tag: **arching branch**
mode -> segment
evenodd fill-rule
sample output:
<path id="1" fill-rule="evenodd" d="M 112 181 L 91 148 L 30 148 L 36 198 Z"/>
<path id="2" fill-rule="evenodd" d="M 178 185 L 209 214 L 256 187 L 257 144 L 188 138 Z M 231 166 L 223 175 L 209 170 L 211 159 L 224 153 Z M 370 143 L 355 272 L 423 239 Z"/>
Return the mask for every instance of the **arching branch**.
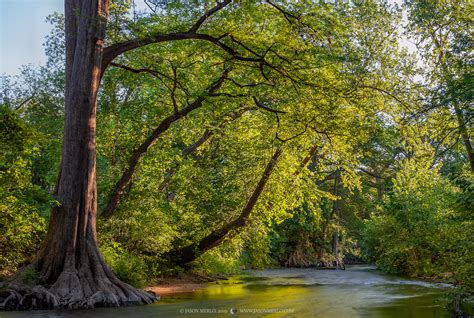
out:
<path id="1" fill-rule="evenodd" d="M 171 124 L 185 116 L 194 110 L 201 107 L 207 96 L 203 95 L 198 97 L 195 101 L 185 107 L 162 120 L 162 121 L 157 127 L 134 152 L 133 152 L 128 161 L 128 166 L 117 183 L 108 202 L 107 206 L 103 214 L 106 217 L 110 217 L 118 205 L 123 195 L 125 187 L 128 185 L 137 167 L 140 160 L 149 149 L 164 132 L 168 130 Z M 222 76 L 210 85 L 205 94 L 211 94 L 221 87 L 230 70 L 229 69 L 225 69 Z"/>
<path id="2" fill-rule="evenodd" d="M 225 0 L 219 3 L 214 7 L 205 12 L 205 14 L 200 17 L 196 22 L 190 29 L 188 32 L 191 33 L 196 33 L 198 30 L 205 22 L 208 18 L 232 2 L 232 0 Z"/>
<path id="3" fill-rule="evenodd" d="M 220 38 L 215 38 L 211 36 L 197 33 L 200 27 L 213 15 L 224 8 L 232 2 L 232 0 L 224 0 L 204 13 L 193 25 L 187 32 L 174 32 L 163 34 L 158 33 L 145 37 L 137 38 L 110 45 L 103 50 L 102 65 L 102 73 L 116 57 L 128 51 L 154 43 L 192 39 L 199 39 L 211 42 L 219 46 L 234 56 L 238 54 L 233 49 L 220 42 Z"/>
<path id="4" fill-rule="evenodd" d="M 286 111 L 282 111 L 273 109 L 266 106 L 262 103 L 254 96 L 252 96 L 253 99 L 256 106 L 270 112 L 278 114 L 284 114 L 288 113 Z"/>
<path id="5" fill-rule="evenodd" d="M 239 216 L 231 222 L 212 232 L 203 238 L 196 244 L 190 245 L 178 250 L 170 252 L 166 255 L 170 260 L 179 265 L 183 266 L 191 262 L 201 255 L 205 252 L 219 245 L 228 235 L 231 231 L 235 231 L 245 226 L 250 215 L 259 198 L 262 193 L 269 178 L 274 169 L 283 150 L 280 146 L 279 148 L 277 148 L 267 165 L 260 179 Z"/>

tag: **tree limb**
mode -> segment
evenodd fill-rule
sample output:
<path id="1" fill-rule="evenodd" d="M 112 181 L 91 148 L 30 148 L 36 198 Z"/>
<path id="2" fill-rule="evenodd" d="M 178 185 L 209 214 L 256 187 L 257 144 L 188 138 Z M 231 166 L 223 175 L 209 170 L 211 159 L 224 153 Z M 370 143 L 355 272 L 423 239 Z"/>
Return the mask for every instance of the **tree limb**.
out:
<path id="1" fill-rule="evenodd" d="M 233 1 L 231 0 L 225 0 L 219 3 L 214 7 L 204 13 L 187 32 L 174 32 L 166 34 L 155 34 L 142 38 L 137 38 L 117 43 L 104 48 L 102 60 L 102 74 L 108 66 L 113 60 L 116 57 L 125 52 L 141 47 L 154 43 L 191 39 L 199 39 L 211 42 L 217 45 L 232 55 L 237 55 L 237 53 L 231 48 L 220 42 L 220 38 L 215 38 L 211 36 L 197 33 L 199 29 L 206 21 L 210 17 L 225 7 Z"/>
<path id="2" fill-rule="evenodd" d="M 224 0 L 223 2 L 219 3 L 214 7 L 205 12 L 205 14 L 198 19 L 194 25 L 190 28 L 188 32 L 191 33 L 196 33 L 198 30 L 205 22 L 208 18 L 232 2 L 232 0 Z"/>
<path id="3" fill-rule="evenodd" d="M 288 112 L 284 111 L 276 110 L 268 107 L 264 105 L 260 101 L 259 102 L 255 96 L 252 96 L 252 97 L 254 101 L 256 106 L 270 112 L 277 114 L 285 114 Z"/>
<path id="4" fill-rule="evenodd" d="M 171 124 L 190 113 L 192 111 L 202 106 L 206 96 L 204 95 L 198 97 L 195 101 L 185 107 L 162 120 L 162 121 L 158 126 L 132 154 L 128 161 L 128 166 L 117 183 L 108 202 L 107 206 L 103 214 L 104 217 L 108 218 L 113 214 L 123 195 L 125 188 L 130 181 L 137 167 L 140 160 L 148 150 L 163 133 L 168 130 Z M 229 69 L 225 69 L 222 75 L 214 82 L 208 88 L 206 93 L 209 94 L 214 92 L 221 87 L 230 70 Z"/>
<path id="5" fill-rule="evenodd" d="M 196 244 L 192 244 L 178 250 L 168 252 L 166 256 L 172 261 L 178 265 L 183 266 L 191 262 L 207 251 L 219 245 L 228 235 L 231 231 L 235 231 L 243 227 L 246 223 L 252 211 L 264 189 L 269 178 L 277 163 L 278 159 L 282 153 L 282 148 L 278 147 L 268 163 L 260 179 L 239 216 L 235 219 L 221 228 L 213 231 L 202 239 Z"/>

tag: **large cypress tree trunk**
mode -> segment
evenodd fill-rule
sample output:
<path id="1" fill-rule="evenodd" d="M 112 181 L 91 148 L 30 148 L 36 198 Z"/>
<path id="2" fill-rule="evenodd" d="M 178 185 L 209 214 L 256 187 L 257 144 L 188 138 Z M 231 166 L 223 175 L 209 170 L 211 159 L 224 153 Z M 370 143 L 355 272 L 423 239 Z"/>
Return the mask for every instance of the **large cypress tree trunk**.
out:
<path id="1" fill-rule="evenodd" d="M 109 269 L 101 256 L 97 245 L 96 230 L 97 191 L 96 186 L 96 99 L 101 76 L 101 62 L 106 20 L 108 9 L 108 0 L 66 0 L 65 6 L 66 38 L 66 61 L 65 122 L 61 169 L 57 192 L 57 199 L 61 205 L 52 210 L 47 236 L 34 262 L 10 279 L 0 294 L 0 309 L 80 308 L 102 306 L 115 306 L 151 303 L 155 298 L 120 281 Z M 31 276 L 35 278 L 33 284 Z"/>

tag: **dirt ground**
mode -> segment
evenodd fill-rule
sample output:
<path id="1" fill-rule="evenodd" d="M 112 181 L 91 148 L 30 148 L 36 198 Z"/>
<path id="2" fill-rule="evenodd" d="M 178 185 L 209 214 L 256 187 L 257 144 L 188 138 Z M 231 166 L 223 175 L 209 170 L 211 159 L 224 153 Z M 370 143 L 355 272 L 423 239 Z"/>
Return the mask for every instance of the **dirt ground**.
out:
<path id="1" fill-rule="evenodd" d="M 219 280 L 226 279 L 225 277 L 215 276 L 209 276 L 193 274 L 188 274 L 177 277 L 165 277 L 158 279 L 155 283 L 143 289 L 153 293 L 160 296 L 177 294 L 180 293 L 187 293 L 206 288 L 209 282 L 213 282 Z"/>

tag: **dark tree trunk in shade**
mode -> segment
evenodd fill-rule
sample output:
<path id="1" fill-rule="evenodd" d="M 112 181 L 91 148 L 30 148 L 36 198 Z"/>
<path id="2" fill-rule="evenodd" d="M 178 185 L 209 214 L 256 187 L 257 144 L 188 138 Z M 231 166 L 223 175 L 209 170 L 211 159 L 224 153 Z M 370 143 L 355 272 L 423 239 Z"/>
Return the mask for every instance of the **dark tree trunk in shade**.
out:
<path id="1" fill-rule="evenodd" d="M 65 122 L 60 178 L 58 183 L 57 196 L 60 206 L 53 209 L 46 238 L 34 262 L 7 281 L 5 287 L 0 294 L 0 309 L 89 308 L 99 306 L 115 306 L 152 303 L 155 297 L 121 282 L 106 265 L 97 247 L 96 230 L 97 190 L 96 185 L 96 99 L 101 76 L 101 66 L 103 43 L 108 7 L 108 0 L 65 0 L 66 63 Z M 25 271 L 35 271 L 37 278 L 35 284 L 25 282 L 24 275 Z"/>

